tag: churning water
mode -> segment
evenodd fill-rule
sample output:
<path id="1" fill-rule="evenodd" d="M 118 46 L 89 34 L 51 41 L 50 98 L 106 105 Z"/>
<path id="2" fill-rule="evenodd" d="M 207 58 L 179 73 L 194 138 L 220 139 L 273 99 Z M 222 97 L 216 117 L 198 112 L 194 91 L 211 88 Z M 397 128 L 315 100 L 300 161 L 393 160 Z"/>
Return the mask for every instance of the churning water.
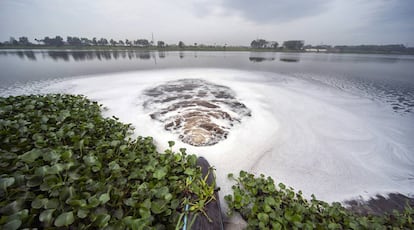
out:
<path id="1" fill-rule="evenodd" d="M 213 145 L 226 138 L 235 122 L 240 123 L 243 116 L 251 116 L 250 110 L 242 103 L 235 98 L 235 94 L 229 87 L 213 84 L 200 79 L 183 79 L 175 81 L 169 81 L 156 87 L 145 90 L 144 95 L 148 96 L 143 105 L 146 110 L 154 111 L 149 115 L 153 119 L 163 122 L 166 130 L 175 132 L 182 142 L 195 146 L 204 146 Z"/>

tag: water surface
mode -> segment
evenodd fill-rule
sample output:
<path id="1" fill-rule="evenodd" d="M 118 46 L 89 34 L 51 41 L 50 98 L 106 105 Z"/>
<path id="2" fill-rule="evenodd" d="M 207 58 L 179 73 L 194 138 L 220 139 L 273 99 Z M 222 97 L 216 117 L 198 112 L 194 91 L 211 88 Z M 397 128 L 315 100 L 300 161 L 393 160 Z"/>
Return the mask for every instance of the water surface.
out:
<path id="1" fill-rule="evenodd" d="M 411 196 L 414 189 L 414 77 L 414 58 L 409 56 L 341 54 L 218 52 L 187 52 L 87 51 L 30 51 L 2 50 L 0 54 L 0 72 L 1 95 L 40 93 L 66 93 L 83 94 L 107 107 L 103 115 L 119 117 L 121 121 L 134 124 L 136 135 L 153 136 L 160 149 L 168 148 L 168 140 L 175 140 L 177 148 L 184 147 L 190 152 L 206 157 L 217 170 L 217 181 L 222 189 L 221 196 L 230 193 L 232 183 L 227 180 L 227 173 L 236 173 L 241 169 L 272 176 L 276 180 L 302 190 L 307 197 L 314 193 L 318 198 L 329 201 L 344 201 L 360 196 L 367 197 L 377 194 L 400 193 Z M 187 82 L 183 79 L 194 79 L 198 87 L 206 87 L 212 92 L 221 89 L 231 95 L 231 99 L 249 109 L 249 116 L 241 116 L 230 108 L 215 113 L 225 112 L 241 121 L 236 123 L 226 119 L 213 122 L 225 131 L 219 142 L 198 146 L 191 145 L 174 132 L 187 131 L 177 124 L 176 119 L 196 114 L 202 110 L 187 111 L 193 104 L 214 106 L 221 94 L 208 98 L 211 102 L 198 102 L 206 98 L 200 97 L 197 103 L 175 101 L 180 92 L 160 98 L 149 99 L 147 95 L 157 89 L 170 89 L 170 83 Z M 150 117 L 173 104 L 189 106 L 156 120 Z M 224 107 L 230 102 L 222 99 L 220 106 Z M 145 106 L 150 100 L 151 106 Z M 197 138 L 200 130 L 196 130 Z M 178 116 L 179 112 L 186 114 Z"/>
<path id="2" fill-rule="evenodd" d="M 82 51 L 60 50 L 0 50 L 0 87 L 4 88 L 17 83 L 23 83 L 35 81 L 85 75 L 103 74 L 130 71 L 179 68 L 218 68 L 260 71 L 272 72 L 321 82 L 345 90 L 384 102 L 393 110 L 403 113 L 413 111 L 414 103 L 414 56 L 406 55 L 339 54 L 309 53 L 283 53 L 261 52 L 216 52 L 184 51 L 180 52 L 144 51 Z"/>

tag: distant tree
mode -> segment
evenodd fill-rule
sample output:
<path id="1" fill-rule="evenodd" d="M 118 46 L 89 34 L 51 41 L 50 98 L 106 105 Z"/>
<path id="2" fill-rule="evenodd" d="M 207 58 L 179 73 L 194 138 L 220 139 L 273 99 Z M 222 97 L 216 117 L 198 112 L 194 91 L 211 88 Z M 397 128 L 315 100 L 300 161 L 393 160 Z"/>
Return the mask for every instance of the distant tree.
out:
<path id="1" fill-rule="evenodd" d="M 91 45 L 92 43 L 92 41 L 87 38 L 81 38 L 80 41 L 81 39 L 81 44 L 84 45 Z"/>
<path id="2" fill-rule="evenodd" d="M 178 45 L 180 48 L 184 48 L 185 46 L 184 42 L 180 41 L 179 41 Z"/>
<path id="3" fill-rule="evenodd" d="M 104 45 L 102 46 L 108 45 L 108 40 L 106 38 L 102 38 L 98 41 L 98 45 Z"/>
<path id="4" fill-rule="evenodd" d="M 113 47 L 114 46 L 118 43 L 113 39 L 110 39 L 110 43 Z"/>
<path id="5" fill-rule="evenodd" d="M 73 40 L 71 36 L 67 36 L 66 41 L 69 45 L 72 45 Z"/>
<path id="6" fill-rule="evenodd" d="M 373 53 L 377 52 L 386 53 L 403 53 L 407 51 L 407 49 L 404 45 L 400 44 L 392 44 L 388 45 L 367 45 L 347 46 L 337 46 L 333 47 L 340 52 L 360 52 Z"/>
<path id="7" fill-rule="evenodd" d="M 118 44 L 122 45 L 123 46 L 124 46 L 124 42 L 121 40 L 119 40 Z"/>
<path id="8" fill-rule="evenodd" d="M 253 48 L 259 48 L 260 47 L 258 41 L 257 40 L 253 40 L 250 45 L 252 49 Z"/>
<path id="9" fill-rule="evenodd" d="M 290 41 L 286 41 L 283 43 L 283 47 L 289 50 L 300 50 L 302 49 L 304 45 L 304 41 L 302 40 L 288 40 Z"/>
<path id="10" fill-rule="evenodd" d="M 74 46 L 81 46 L 82 44 L 82 42 L 80 38 L 76 37 L 72 37 L 68 36 L 66 41 L 67 41 L 68 44 Z"/>
<path id="11" fill-rule="evenodd" d="M 272 42 L 271 47 L 272 48 L 276 49 L 278 46 L 279 45 L 278 42 Z"/>
<path id="12" fill-rule="evenodd" d="M 9 42 L 10 45 L 18 45 L 19 43 L 18 42 L 14 37 L 10 37 Z"/>
<path id="13" fill-rule="evenodd" d="M 158 41 L 157 43 L 157 47 L 161 47 L 159 48 L 165 47 L 165 42 L 163 41 Z"/>
<path id="14" fill-rule="evenodd" d="M 50 45 L 50 40 L 51 40 L 47 35 L 43 40 L 39 40 L 41 41 L 46 45 Z"/>
<path id="15" fill-rule="evenodd" d="M 98 46 L 97 38 L 95 37 L 93 37 L 92 42 L 92 44 L 96 46 L 97 44 Z"/>
<path id="16" fill-rule="evenodd" d="M 150 44 L 148 40 L 146 39 L 139 39 L 135 41 L 134 40 L 134 44 L 141 47 L 148 47 Z"/>
<path id="17" fill-rule="evenodd" d="M 19 43 L 18 41 L 19 45 L 30 45 L 31 44 L 28 39 L 27 37 L 23 36 L 24 37 L 19 37 Z"/>
<path id="18" fill-rule="evenodd" d="M 52 46 L 60 46 L 64 45 L 63 38 L 59 36 L 57 36 L 54 38 L 50 38 L 47 36 L 42 40 L 40 41 L 43 41 L 45 45 Z"/>
<path id="19" fill-rule="evenodd" d="M 132 42 L 127 39 L 125 39 L 125 45 L 130 46 L 132 46 Z"/>
<path id="20" fill-rule="evenodd" d="M 268 43 L 266 40 L 262 39 L 255 39 L 257 40 L 253 40 L 251 43 L 251 47 L 254 48 L 266 48 L 266 46 Z"/>
<path id="21" fill-rule="evenodd" d="M 53 44 L 56 46 L 60 46 L 64 45 L 63 38 L 59 36 L 56 36 L 53 40 Z"/>

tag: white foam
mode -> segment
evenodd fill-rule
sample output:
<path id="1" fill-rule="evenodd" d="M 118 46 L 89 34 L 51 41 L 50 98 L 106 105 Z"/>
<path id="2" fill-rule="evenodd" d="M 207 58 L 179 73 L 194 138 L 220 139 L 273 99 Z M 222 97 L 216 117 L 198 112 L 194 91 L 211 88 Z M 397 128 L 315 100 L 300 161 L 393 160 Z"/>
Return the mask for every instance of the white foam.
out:
<path id="1" fill-rule="evenodd" d="M 135 128 L 136 135 L 153 136 L 160 150 L 167 148 L 167 141 L 172 140 L 176 141 L 176 149 L 183 147 L 187 148 L 187 152 L 206 157 L 217 170 L 217 181 L 221 189 L 221 196 L 231 193 L 232 182 L 227 180 L 227 174 L 246 170 L 271 176 L 277 181 L 301 190 L 308 196 L 314 194 L 320 199 L 328 201 L 341 201 L 359 196 L 366 197 L 379 193 L 398 192 L 411 196 L 414 189 L 414 118 L 412 114 L 402 116 L 382 107 L 374 101 L 318 83 L 297 78 L 268 73 L 215 69 L 176 69 L 170 70 L 130 72 L 83 78 L 70 79 L 44 87 L 42 92 L 67 92 L 87 95 L 90 99 L 98 101 L 108 108 L 104 115 L 119 117 L 122 122 L 132 123 Z M 196 147 L 180 142 L 174 134 L 164 130 L 163 124 L 151 119 L 142 106 L 143 101 L 142 92 L 146 89 L 167 81 L 185 78 L 198 78 L 229 87 L 236 92 L 236 97 L 252 111 L 252 117 L 244 118 L 243 122 L 231 129 L 228 138 L 213 146 L 203 147 Z"/>

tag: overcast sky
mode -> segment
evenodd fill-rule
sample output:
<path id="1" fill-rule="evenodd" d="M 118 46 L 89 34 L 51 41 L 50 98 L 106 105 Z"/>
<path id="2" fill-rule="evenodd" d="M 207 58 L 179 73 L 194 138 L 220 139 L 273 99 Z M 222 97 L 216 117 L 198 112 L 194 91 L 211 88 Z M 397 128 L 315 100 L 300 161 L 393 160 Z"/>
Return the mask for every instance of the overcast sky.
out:
<path id="1" fill-rule="evenodd" d="M 26 36 L 32 41 L 36 38 L 59 35 L 65 38 L 70 36 L 124 39 L 132 39 L 145 38 L 150 40 L 153 32 L 155 41 L 162 40 L 170 44 L 181 40 L 188 44 L 198 43 L 211 44 L 249 45 L 252 40 L 259 38 L 281 42 L 288 40 L 305 40 L 306 44 L 354 45 L 359 44 L 402 44 L 414 47 L 414 0 L 144 0 L 6 0 L 0 0 L 0 41 L 6 41 L 11 36 L 15 37 Z"/>

